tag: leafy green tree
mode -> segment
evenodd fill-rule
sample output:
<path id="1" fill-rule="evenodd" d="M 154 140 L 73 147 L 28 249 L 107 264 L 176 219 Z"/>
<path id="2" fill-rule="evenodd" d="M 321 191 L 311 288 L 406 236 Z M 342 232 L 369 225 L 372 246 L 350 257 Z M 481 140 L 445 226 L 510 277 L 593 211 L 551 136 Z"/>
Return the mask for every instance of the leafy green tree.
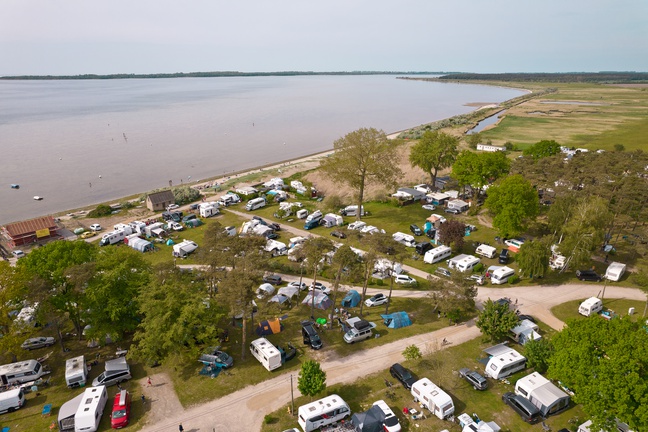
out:
<path id="1" fill-rule="evenodd" d="M 632 430 L 648 430 L 648 369 L 647 365 L 648 353 L 648 332 L 639 324 L 625 317 L 611 320 L 593 319 L 571 320 L 566 327 L 551 339 L 554 349 L 549 361 L 548 376 L 558 380 L 574 391 L 574 401 L 580 405 L 594 424 L 591 430 L 611 430 L 606 427 L 614 418 L 618 418 L 628 424 Z"/>
<path id="2" fill-rule="evenodd" d="M 478 291 L 473 280 L 468 278 L 463 272 L 453 272 L 451 275 L 451 280 L 449 284 L 447 280 L 429 275 L 428 279 L 430 286 L 430 291 L 429 296 L 434 302 L 439 315 L 443 312 L 450 322 L 457 322 L 464 313 L 475 310 L 475 301 Z"/>
<path id="3" fill-rule="evenodd" d="M 26 282 L 23 273 L 16 267 L 10 266 L 9 262 L 4 261 L 0 261 L 0 335 L 0 354 L 6 363 L 13 363 L 18 361 L 17 355 L 23 351 L 20 346 L 24 339 L 30 336 L 20 324 L 18 321 L 12 318 L 12 312 L 20 310 L 23 300 L 27 297 Z"/>
<path id="4" fill-rule="evenodd" d="M 319 273 L 323 268 L 325 264 L 325 258 L 328 253 L 334 250 L 333 244 L 329 239 L 317 236 L 319 237 L 310 237 L 303 243 L 298 252 L 298 257 L 303 259 L 305 267 L 312 273 L 313 283 L 317 282 L 317 278 Z M 315 295 L 313 295 L 311 305 L 311 316 L 314 316 Z"/>
<path id="5" fill-rule="evenodd" d="M 236 259 L 231 253 L 231 246 L 237 241 L 237 237 L 229 236 L 222 225 L 217 221 L 206 226 L 203 237 L 203 245 L 195 252 L 196 260 L 205 267 L 203 271 L 207 278 L 210 297 L 216 294 L 218 285 L 228 268 Z M 257 247 L 261 247 L 261 242 L 259 242 Z"/>
<path id="6" fill-rule="evenodd" d="M 458 138 L 439 131 L 426 131 L 416 144 L 411 148 L 409 159 L 412 166 L 418 167 L 430 175 L 432 187 L 435 187 L 437 174 L 439 170 L 452 166 L 458 154 L 457 146 L 459 140 Z"/>
<path id="7" fill-rule="evenodd" d="M 479 314 L 476 325 L 484 335 L 489 337 L 491 341 L 498 341 L 504 339 L 512 328 L 516 326 L 518 322 L 518 318 L 515 312 L 509 308 L 508 303 L 496 303 L 489 299 L 483 304 L 483 309 Z"/>
<path id="8" fill-rule="evenodd" d="M 530 183 L 520 175 L 514 175 L 503 178 L 498 185 L 490 187 L 488 193 L 488 197 L 485 203 L 486 206 L 494 216 L 493 222 L 493 226 L 497 228 L 500 234 L 506 237 L 510 236 L 514 236 L 524 231 L 529 220 L 535 217 L 539 214 L 539 205 L 537 192 Z"/>
<path id="9" fill-rule="evenodd" d="M 528 276 L 534 278 L 540 278 L 544 277 L 547 271 L 551 254 L 550 246 L 547 241 L 542 239 L 525 242 L 520 249 L 519 253 L 517 254 L 516 261 L 518 263 L 521 275 Z"/>
<path id="10" fill-rule="evenodd" d="M 422 358 L 422 354 L 421 351 L 418 346 L 414 345 L 410 345 L 405 348 L 405 349 L 402 354 L 405 359 L 408 360 L 417 360 Z"/>
<path id="11" fill-rule="evenodd" d="M 539 159 L 549 157 L 561 153 L 560 144 L 553 140 L 543 140 L 534 144 L 523 151 L 523 156 L 529 156 L 535 159 Z"/>
<path id="12" fill-rule="evenodd" d="M 442 244 L 449 246 L 455 251 L 461 250 L 464 244 L 464 240 L 466 228 L 465 224 L 455 219 L 451 219 L 441 225 L 439 229 L 439 239 Z"/>
<path id="13" fill-rule="evenodd" d="M 314 360 L 306 360 L 302 365 L 298 378 L 298 389 L 302 395 L 311 397 L 323 392 L 326 388 L 326 373 L 320 368 L 320 363 Z"/>
<path id="14" fill-rule="evenodd" d="M 527 359 L 527 366 L 542 374 L 546 372 L 548 368 L 548 363 L 553 351 L 551 343 L 548 339 L 544 338 L 528 341 L 524 346 L 524 354 Z"/>
<path id="15" fill-rule="evenodd" d="M 590 198 L 584 197 L 576 201 L 570 217 L 565 224 L 562 231 L 563 235 L 563 240 L 560 246 L 561 253 L 567 257 L 569 267 L 575 268 L 589 264 L 592 252 L 598 248 L 603 242 L 605 235 L 605 231 L 611 220 L 611 215 L 608 209 L 607 203 L 603 198 L 597 197 Z"/>
<path id="16" fill-rule="evenodd" d="M 358 208 L 362 205 L 366 185 L 372 183 L 382 184 L 389 187 L 393 186 L 402 173 L 396 162 L 399 157 L 398 149 L 399 145 L 398 141 L 388 139 L 384 132 L 371 128 L 362 128 L 348 134 L 334 142 L 335 153 L 321 162 L 320 169 L 332 179 L 335 183 L 348 185 L 357 192 L 356 196 Z M 361 218 L 361 212 L 357 212 L 357 220 Z"/>
<path id="17" fill-rule="evenodd" d="M 482 137 L 480 133 L 472 133 L 474 134 L 467 135 L 465 139 L 470 149 L 476 150 L 477 149 L 477 145 L 481 143 L 482 141 Z"/>
<path id="18" fill-rule="evenodd" d="M 468 185 L 477 189 L 480 194 L 484 186 L 496 180 L 509 172 L 510 166 L 510 161 L 503 152 L 477 153 L 465 150 L 457 156 L 455 163 L 452 166 L 452 177 L 456 179 L 463 188 Z"/>
<path id="19" fill-rule="evenodd" d="M 333 257 L 331 265 L 335 272 L 335 277 L 333 281 L 333 292 L 331 298 L 333 305 L 332 307 L 335 308 L 338 293 L 341 283 L 351 277 L 353 273 L 350 268 L 359 266 L 359 257 L 349 246 L 344 245 L 337 249 Z"/>
<path id="20" fill-rule="evenodd" d="M 120 247 L 102 248 L 97 257 L 94 272 L 85 289 L 86 304 L 88 308 L 85 317 L 85 322 L 91 326 L 87 333 L 90 338 L 97 338 L 109 335 L 113 341 L 119 341 L 128 333 L 134 332 L 139 323 L 139 298 L 140 288 L 148 284 L 150 276 L 150 266 L 143 258 L 142 254 L 130 248 Z"/>

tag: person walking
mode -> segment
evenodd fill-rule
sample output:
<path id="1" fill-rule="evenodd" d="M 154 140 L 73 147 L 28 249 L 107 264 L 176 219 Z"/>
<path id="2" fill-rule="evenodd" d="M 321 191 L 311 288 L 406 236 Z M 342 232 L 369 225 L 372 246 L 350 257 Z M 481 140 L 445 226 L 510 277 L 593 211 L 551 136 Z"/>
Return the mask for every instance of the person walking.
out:
<path id="1" fill-rule="evenodd" d="M 183 424 L 179 424 L 178 430 L 180 431 L 178 432 L 183 432 L 184 430 L 183 426 L 181 425 Z"/>
<path id="2" fill-rule="evenodd" d="M 147 386 L 150 387 L 152 386 L 152 382 L 149 376 L 147 379 Z"/>

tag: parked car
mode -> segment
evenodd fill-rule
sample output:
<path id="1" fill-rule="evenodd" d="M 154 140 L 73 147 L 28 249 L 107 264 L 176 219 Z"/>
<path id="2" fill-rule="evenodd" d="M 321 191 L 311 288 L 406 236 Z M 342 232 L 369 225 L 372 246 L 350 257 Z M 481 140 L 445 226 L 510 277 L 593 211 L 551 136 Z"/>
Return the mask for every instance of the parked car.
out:
<path id="1" fill-rule="evenodd" d="M 417 380 L 413 375 L 410 370 L 404 367 L 398 363 L 394 363 L 390 368 L 390 372 L 391 376 L 398 380 L 406 389 L 410 390 L 412 386 Z"/>
<path id="2" fill-rule="evenodd" d="M 420 242 L 415 245 L 415 250 L 417 254 L 421 255 L 425 255 L 425 253 L 429 250 L 433 249 L 435 247 L 432 243 L 428 242 Z"/>
<path id="3" fill-rule="evenodd" d="M 169 228 L 170 228 L 175 231 L 181 231 L 185 228 L 180 223 L 176 222 L 171 222 L 168 224 Z"/>
<path id="4" fill-rule="evenodd" d="M 452 208 L 445 208 L 444 211 L 445 213 L 454 214 L 456 215 L 461 213 L 462 212 L 458 209 Z"/>
<path id="5" fill-rule="evenodd" d="M 442 267 L 438 267 L 435 271 L 435 274 L 446 277 L 451 277 L 451 272 L 447 269 Z"/>
<path id="6" fill-rule="evenodd" d="M 169 204 L 171 205 L 167 206 L 166 210 L 170 212 L 171 211 L 179 208 L 180 206 L 176 204 Z"/>
<path id="7" fill-rule="evenodd" d="M 272 230 L 268 230 L 264 235 L 266 239 L 272 240 L 276 239 L 280 236 L 277 233 Z"/>
<path id="8" fill-rule="evenodd" d="M 322 348 L 322 342 L 320 337 L 311 321 L 301 321 L 302 329 L 303 343 L 310 346 L 314 349 L 317 350 Z"/>
<path id="9" fill-rule="evenodd" d="M 268 283 L 274 285 L 278 285 L 282 283 L 282 277 L 278 275 L 273 274 L 269 275 L 265 275 L 263 278 L 263 283 Z"/>
<path id="10" fill-rule="evenodd" d="M 197 219 L 197 216 L 194 214 L 190 214 L 188 215 L 187 215 L 182 218 L 182 222 L 185 223 L 191 220 Z"/>
<path id="11" fill-rule="evenodd" d="M 518 317 L 519 321 L 528 320 L 534 323 L 536 323 L 536 321 L 534 317 L 530 315 L 519 314 Z"/>
<path id="12" fill-rule="evenodd" d="M 475 281 L 476 284 L 481 286 L 485 284 L 485 280 L 484 276 L 476 274 L 469 276 L 468 280 L 469 279 Z"/>
<path id="13" fill-rule="evenodd" d="M 431 204 L 424 204 L 426 205 L 422 205 L 422 208 L 426 210 L 432 211 L 436 210 L 436 206 L 435 206 Z"/>
<path id="14" fill-rule="evenodd" d="M 529 423 L 535 423 L 541 419 L 541 416 L 538 408 L 525 398 L 512 392 L 507 392 L 502 396 L 502 400 L 521 416 L 523 420 Z"/>
<path id="15" fill-rule="evenodd" d="M 308 287 L 306 283 L 302 282 L 301 283 L 297 281 L 293 281 L 288 284 L 288 287 L 295 287 L 301 290 L 302 291 L 306 290 Z"/>
<path id="16" fill-rule="evenodd" d="M 200 205 L 199 203 L 194 203 L 189 206 L 190 211 L 191 210 L 195 210 L 194 211 L 199 209 Z"/>
<path id="17" fill-rule="evenodd" d="M 577 278 L 582 281 L 592 281 L 599 282 L 602 280 L 602 276 L 601 276 L 594 271 L 592 270 L 577 270 L 576 273 Z"/>
<path id="18" fill-rule="evenodd" d="M 504 297 L 494 301 L 495 304 L 498 305 L 506 305 L 510 307 L 511 301 L 509 298 Z"/>
<path id="19" fill-rule="evenodd" d="M 410 226 L 410 230 L 414 235 L 419 236 L 423 234 L 422 230 L 415 224 L 411 224 Z"/>
<path id="20" fill-rule="evenodd" d="M 332 292 L 332 288 L 327 287 L 320 282 L 315 282 L 314 284 L 312 283 L 309 287 L 309 291 L 323 292 L 323 293 L 328 295 Z"/>
<path id="21" fill-rule="evenodd" d="M 384 304 L 388 302 L 388 298 L 383 294 L 382 293 L 378 293 L 371 297 L 365 301 L 365 305 L 368 307 L 376 306 Z"/>
<path id="22" fill-rule="evenodd" d="M 501 264 L 507 264 L 509 261 L 509 250 L 505 248 L 503 248 L 499 256 L 498 261 Z"/>
<path id="23" fill-rule="evenodd" d="M 401 426 L 397 418 L 394 413 L 388 405 L 382 399 L 373 403 L 373 406 L 377 406 L 381 409 L 385 417 L 383 421 L 383 428 L 384 432 L 401 432 Z"/>
<path id="24" fill-rule="evenodd" d="M 475 390 L 486 390 L 488 386 L 488 383 L 485 377 L 480 374 L 479 373 L 468 368 L 463 368 L 459 370 L 459 375 L 463 378 L 474 387 Z"/>
<path id="25" fill-rule="evenodd" d="M 89 228 L 91 231 L 98 232 L 102 230 L 102 228 L 100 224 L 91 224 Z"/>
<path id="26" fill-rule="evenodd" d="M 114 429 L 119 429 L 127 426 L 130 420 L 131 402 L 131 397 L 129 392 L 125 390 L 122 390 L 115 395 L 112 412 L 110 416 L 111 420 L 111 427 Z"/>
<path id="27" fill-rule="evenodd" d="M 93 231 L 84 231 L 80 236 L 81 239 L 86 239 L 94 236 L 97 234 Z"/>
<path id="28" fill-rule="evenodd" d="M 337 230 L 335 230 L 330 233 L 331 236 L 336 237 L 341 239 L 345 239 L 347 237 L 345 233 L 341 231 Z"/>
<path id="29" fill-rule="evenodd" d="M 417 280 L 412 277 L 408 275 L 405 275 L 401 274 L 399 275 L 395 275 L 394 278 L 394 282 L 398 284 L 408 285 L 412 286 L 413 285 L 417 285 Z"/>
<path id="30" fill-rule="evenodd" d="M 21 250 L 14 250 L 13 252 L 12 250 L 12 255 L 18 259 L 25 257 L 27 255 Z"/>
<path id="31" fill-rule="evenodd" d="M 31 350 L 51 346 L 55 343 L 55 339 L 52 337 L 37 337 L 35 338 L 30 338 L 26 340 L 21 344 L 21 348 L 28 350 Z"/>
<path id="32" fill-rule="evenodd" d="M 232 367 L 234 362 L 232 357 L 228 354 L 227 353 L 222 351 L 215 348 L 213 348 L 208 351 L 209 356 L 210 355 L 211 355 L 215 356 L 217 360 L 220 364 L 224 365 L 225 368 L 229 368 Z"/>

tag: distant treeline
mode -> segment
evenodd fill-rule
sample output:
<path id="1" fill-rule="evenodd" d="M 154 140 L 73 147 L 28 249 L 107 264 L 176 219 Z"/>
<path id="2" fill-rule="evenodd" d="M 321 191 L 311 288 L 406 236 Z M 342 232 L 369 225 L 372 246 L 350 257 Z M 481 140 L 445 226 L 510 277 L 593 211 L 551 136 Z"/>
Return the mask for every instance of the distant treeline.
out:
<path id="1" fill-rule="evenodd" d="M 443 75 L 437 79 L 442 80 L 469 80 L 510 82 L 550 82 L 575 83 L 579 82 L 596 83 L 617 83 L 640 82 L 648 82 L 648 73 L 644 72 L 609 72 L 587 73 L 579 73 L 512 73 L 490 74 L 464 73 L 455 73 Z"/>
<path id="2" fill-rule="evenodd" d="M 431 72 L 373 71 L 326 72 L 298 71 L 268 72 L 249 72 L 227 71 L 221 71 L 217 72 L 162 73 L 154 74 L 119 74 L 99 75 L 93 74 L 71 75 L 63 75 L 59 76 L 51 75 L 39 75 L 5 76 L 0 78 L 6 80 L 68 80 L 131 79 L 172 78 L 203 77 L 239 77 L 262 76 L 291 76 L 314 75 L 400 75 L 404 74 L 411 75 L 440 75 L 448 72 Z"/>

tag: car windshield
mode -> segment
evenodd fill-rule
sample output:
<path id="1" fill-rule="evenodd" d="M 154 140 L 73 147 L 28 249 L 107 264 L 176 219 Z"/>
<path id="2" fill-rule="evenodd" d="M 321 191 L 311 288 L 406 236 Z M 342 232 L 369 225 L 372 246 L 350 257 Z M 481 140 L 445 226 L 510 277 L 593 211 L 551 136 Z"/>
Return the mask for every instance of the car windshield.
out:
<path id="1" fill-rule="evenodd" d="M 403 369 L 402 372 L 402 379 L 404 380 L 408 380 L 412 378 L 412 376 L 408 369 Z"/>
<path id="2" fill-rule="evenodd" d="M 112 417 L 113 419 L 117 419 L 122 418 L 126 416 L 126 409 L 123 409 L 119 410 L 113 411 Z"/>

